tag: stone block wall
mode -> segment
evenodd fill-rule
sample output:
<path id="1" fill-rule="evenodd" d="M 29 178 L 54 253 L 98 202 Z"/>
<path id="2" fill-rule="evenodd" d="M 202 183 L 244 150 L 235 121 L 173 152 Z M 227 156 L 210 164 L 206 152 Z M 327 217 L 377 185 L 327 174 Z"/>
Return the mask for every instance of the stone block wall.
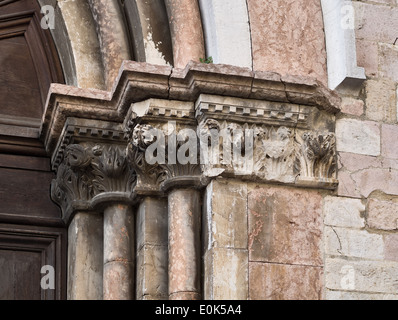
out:
<path id="1" fill-rule="evenodd" d="M 204 209 L 203 233 L 204 241 L 204 299 L 240 299 L 263 300 L 290 299 L 313 300 L 324 299 L 324 281 L 323 243 L 323 215 L 322 210 L 323 198 L 331 192 L 263 184 L 247 183 L 237 180 L 217 179 L 207 186 Z"/>
<path id="2" fill-rule="evenodd" d="M 381 0 L 377 1 L 354 1 L 356 21 L 356 38 L 358 65 L 365 68 L 367 78 L 360 93 L 343 94 L 342 112 L 337 118 L 336 132 L 339 170 L 338 174 L 339 186 L 336 194 L 323 198 L 324 232 L 324 265 L 325 299 L 398 299 L 398 152 L 397 92 L 398 76 L 398 48 L 397 31 L 398 3 L 393 0 Z"/>

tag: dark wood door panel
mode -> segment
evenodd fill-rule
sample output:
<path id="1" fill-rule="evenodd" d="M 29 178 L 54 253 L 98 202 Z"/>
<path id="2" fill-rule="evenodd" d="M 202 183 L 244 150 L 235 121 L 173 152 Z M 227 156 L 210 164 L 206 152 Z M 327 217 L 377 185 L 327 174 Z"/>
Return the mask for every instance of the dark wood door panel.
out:
<path id="1" fill-rule="evenodd" d="M 54 204 L 50 197 L 50 184 L 55 175 L 51 172 L 46 172 L 25 170 L 4 168 L 0 168 L 0 222 L 45 225 L 63 225 L 61 218 L 61 213 L 59 207 Z"/>
<path id="2" fill-rule="evenodd" d="M 40 276 L 41 264 L 41 253 L 39 252 L 20 251 L 4 250 L 0 250 L 0 300 L 40 300 L 41 298 Z"/>
<path id="3" fill-rule="evenodd" d="M 20 0 L 12 2 L 0 1 L 0 135 L 28 137 L 32 138 L 32 130 L 26 131 L 17 128 L 25 127 L 37 129 L 33 138 L 38 138 L 38 131 L 48 92 L 51 83 L 64 83 L 62 68 L 50 31 L 41 28 L 40 22 L 43 16 L 40 12 L 41 8 L 36 0 Z M 15 123 L 10 125 L 10 119 Z"/>
<path id="4" fill-rule="evenodd" d="M 66 295 L 66 229 L 8 225 L 0 224 L 0 300 L 56 300 L 65 299 Z M 54 268 L 54 289 L 46 289 L 41 286 L 41 280 L 46 274 L 41 273 L 43 266 L 50 266 Z"/>

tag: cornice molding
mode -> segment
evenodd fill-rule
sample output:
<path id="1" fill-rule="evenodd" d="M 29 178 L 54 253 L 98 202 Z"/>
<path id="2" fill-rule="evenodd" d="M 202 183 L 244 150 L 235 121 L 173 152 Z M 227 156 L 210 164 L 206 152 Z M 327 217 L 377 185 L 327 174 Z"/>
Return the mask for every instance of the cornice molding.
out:
<path id="1" fill-rule="evenodd" d="M 111 92 L 92 89 L 84 89 L 58 84 L 51 85 L 41 126 L 40 135 L 48 153 L 52 155 L 56 148 L 57 141 L 68 117 L 73 117 L 122 123 L 132 103 L 138 102 L 153 98 L 168 100 L 177 100 L 191 102 L 196 102 L 200 94 L 206 94 L 228 96 L 238 98 L 280 102 L 310 106 L 334 114 L 340 111 L 341 100 L 337 93 L 328 89 L 316 79 L 299 76 L 282 76 L 276 73 L 251 71 L 250 69 L 226 65 L 204 64 L 191 61 L 184 69 L 174 69 L 170 67 L 153 65 L 131 61 L 124 61 Z"/>

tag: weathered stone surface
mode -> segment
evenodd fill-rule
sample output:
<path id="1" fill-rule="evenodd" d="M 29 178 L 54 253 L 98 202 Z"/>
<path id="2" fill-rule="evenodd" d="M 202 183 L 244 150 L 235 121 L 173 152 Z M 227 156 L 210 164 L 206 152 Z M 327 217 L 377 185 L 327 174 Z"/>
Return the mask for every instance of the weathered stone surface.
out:
<path id="1" fill-rule="evenodd" d="M 168 300 L 168 253 L 167 246 L 156 246 L 146 245 L 138 251 L 137 258 L 137 277 L 136 298 L 144 300 L 149 297 L 152 300 Z"/>
<path id="2" fill-rule="evenodd" d="M 167 0 L 165 2 L 169 19 L 171 35 L 173 45 L 174 65 L 177 68 L 183 68 L 190 60 L 199 61 L 200 58 L 205 58 L 204 39 L 203 30 L 201 20 L 199 5 L 197 1 Z"/>
<path id="3" fill-rule="evenodd" d="M 267 187 L 263 186 L 257 188 L 253 186 L 248 191 L 249 233 L 249 247 L 250 261 L 258 261 L 279 263 L 300 264 L 318 266 L 322 265 L 321 243 L 322 239 L 322 196 L 316 191 L 271 186 Z"/>
<path id="4" fill-rule="evenodd" d="M 398 294 L 367 293 L 357 292 L 335 291 L 330 290 L 326 290 L 325 296 L 325 300 L 398 300 Z"/>
<path id="5" fill-rule="evenodd" d="M 260 263 L 249 262 L 249 300 L 321 300 L 323 287 L 323 268 L 319 267 L 291 265 Z"/>
<path id="6" fill-rule="evenodd" d="M 372 234 L 365 230 L 357 230 L 335 227 L 325 227 L 324 234 L 325 232 L 325 253 L 328 254 L 337 256 L 341 255 L 343 256 L 367 259 L 372 260 L 383 260 L 384 256 L 384 245 L 383 236 L 378 234 Z"/>
<path id="7" fill-rule="evenodd" d="M 391 125 L 383 124 L 382 127 L 382 156 L 392 159 L 398 159 L 398 125 Z"/>
<path id="8" fill-rule="evenodd" d="M 356 116 L 360 116 L 363 114 L 364 110 L 364 102 L 361 100 L 359 100 L 351 98 L 346 98 L 342 100 L 341 111 L 344 113 Z"/>
<path id="9" fill-rule="evenodd" d="M 385 235 L 385 259 L 388 260 L 394 261 L 398 261 L 398 234 L 387 234 L 389 235 Z"/>
<path id="10" fill-rule="evenodd" d="M 383 168 L 382 161 L 380 158 L 372 156 L 361 155 L 353 153 L 339 152 L 338 159 L 339 157 L 339 168 L 343 168 L 350 172 L 355 172 L 373 167 L 378 168 Z"/>
<path id="11" fill-rule="evenodd" d="M 74 218 L 68 229 L 68 272 L 67 295 L 68 300 L 102 300 L 103 294 L 103 288 L 102 284 L 103 274 L 103 220 L 102 216 L 89 213 L 76 213 Z"/>
<path id="12" fill-rule="evenodd" d="M 380 155 L 380 132 L 379 125 L 374 122 L 354 120 L 352 119 L 341 119 L 337 121 L 336 126 L 337 151 L 349 152 L 353 153 L 376 156 Z"/>
<path id="13" fill-rule="evenodd" d="M 380 69 L 380 76 L 391 79 L 394 81 L 398 81 L 398 50 L 397 45 L 393 45 L 392 43 L 380 43 L 379 47 L 380 53 L 380 63 L 379 61 Z"/>
<path id="14" fill-rule="evenodd" d="M 253 51 L 253 70 L 273 71 L 283 74 L 288 74 L 312 76 L 326 84 L 327 82 L 325 45 L 323 29 L 323 21 L 321 8 L 319 2 L 305 0 L 297 1 L 290 1 L 280 0 L 271 2 L 264 0 L 259 1 L 249 0 L 248 5 Z M 291 32 L 286 30 L 295 30 Z M 263 28 L 266 24 L 267 28 Z"/>
<path id="15" fill-rule="evenodd" d="M 104 263 L 115 261 L 121 261 L 134 262 L 135 241 L 134 216 L 128 205 L 111 205 L 104 210 Z"/>
<path id="16" fill-rule="evenodd" d="M 103 296 L 104 300 L 130 300 L 134 298 L 135 268 L 135 241 L 134 216 L 132 210 L 128 205 L 114 204 L 105 208 L 104 213 L 104 264 L 103 287 Z"/>
<path id="17" fill-rule="evenodd" d="M 396 36 L 396 31 L 398 28 L 398 22 L 396 18 L 398 12 L 398 8 L 394 7 L 370 4 L 371 3 L 364 3 L 361 1 L 354 1 L 353 4 L 355 10 L 356 30 L 356 34 L 357 38 L 386 43 L 394 43 Z"/>
<path id="18" fill-rule="evenodd" d="M 380 80 L 368 80 L 366 83 L 366 92 L 367 96 L 366 103 L 366 117 L 372 120 L 379 121 L 396 121 L 396 85 L 393 81 L 386 79 Z"/>
<path id="19" fill-rule="evenodd" d="M 103 68 L 99 40 L 95 28 L 95 23 L 87 1 L 79 3 L 75 1 L 57 1 L 58 5 L 61 10 L 63 19 L 67 29 L 69 39 L 70 37 L 77 74 L 77 83 L 79 87 L 88 88 L 105 89 L 105 85 Z"/>
<path id="20" fill-rule="evenodd" d="M 341 152 L 339 154 L 339 167 L 340 169 L 338 175 L 339 180 L 338 195 L 359 198 L 363 197 L 366 198 L 374 191 L 379 190 L 387 194 L 396 195 L 398 194 L 398 188 L 397 184 L 398 178 L 398 160 L 385 158 Z"/>
<path id="21" fill-rule="evenodd" d="M 247 184 L 240 182 L 236 182 L 232 180 L 214 180 L 207 188 L 206 199 L 203 228 L 204 234 L 204 247 L 210 249 L 214 247 L 229 248 L 247 249 L 247 236 L 248 232 L 247 221 Z"/>
<path id="22" fill-rule="evenodd" d="M 134 300 L 135 297 L 134 292 L 134 274 L 135 264 L 130 262 L 122 261 L 112 261 L 104 265 L 103 292 L 103 296 L 104 300 Z"/>
<path id="23" fill-rule="evenodd" d="M 202 20 L 205 35 L 206 53 L 213 58 L 214 63 L 221 63 L 252 68 L 252 63 L 250 28 L 248 18 L 247 5 L 246 0 L 240 0 L 232 2 L 227 0 L 217 1 L 199 0 Z"/>
<path id="24" fill-rule="evenodd" d="M 360 229 L 365 227 L 365 217 L 364 219 L 365 206 L 359 199 L 355 199 L 329 196 L 324 199 L 324 221 L 325 225 L 341 227 L 354 228 Z"/>
<path id="25" fill-rule="evenodd" d="M 136 228 L 137 232 L 137 248 L 140 249 L 145 245 L 163 246 L 167 246 L 168 238 L 168 217 L 167 198 L 145 197 L 143 201 L 140 204 L 137 213 L 137 224 Z"/>
<path id="26" fill-rule="evenodd" d="M 351 175 L 352 180 L 355 182 L 356 188 L 356 193 L 362 196 L 367 198 L 373 191 L 379 190 L 387 194 L 398 195 L 398 171 L 387 168 L 386 169 L 370 168 L 371 169 L 363 170 Z"/>
<path id="27" fill-rule="evenodd" d="M 137 236 L 137 278 L 136 295 L 137 299 L 163 300 L 168 299 L 168 223 L 167 200 L 163 198 L 145 197 L 140 204 L 137 213 L 137 224 L 136 228 Z"/>
<path id="28" fill-rule="evenodd" d="M 196 297 L 200 295 L 200 201 L 200 191 L 192 189 L 175 189 L 169 193 L 168 199 L 169 203 L 169 243 L 169 293 L 170 299 L 181 299 L 180 294 L 185 293 Z"/>
<path id="29" fill-rule="evenodd" d="M 357 39 L 356 42 L 357 55 L 357 59 L 358 65 L 364 68 L 367 76 L 377 77 L 378 73 L 379 59 L 378 50 L 378 46 L 377 42 L 368 41 L 361 39 Z"/>
<path id="30" fill-rule="evenodd" d="M 383 230 L 398 230 L 398 203 L 390 201 L 384 201 L 373 199 L 371 199 L 368 204 L 368 215 L 367 222 L 370 228 L 378 229 Z"/>
<path id="31" fill-rule="evenodd" d="M 116 77 L 117 77 L 120 66 L 124 60 L 128 60 L 133 57 L 130 56 L 129 40 L 127 36 L 128 33 L 124 23 L 124 18 L 117 1 L 113 0 L 88 0 L 95 22 L 96 27 L 101 49 L 100 50 L 104 67 L 104 74 L 106 87 L 109 91 L 112 87 Z"/>
<path id="32" fill-rule="evenodd" d="M 327 289 L 337 290 L 369 292 L 391 294 L 397 294 L 398 286 L 398 280 L 397 276 L 398 272 L 398 263 L 394 262 L 378 261 L 369 261 L 365 260 L 355 261 L 349 261 L 339 258 L 327 258 L 325 262 L 325 284 Z"/>
<path id="33" fill-rule="evenodd" d="M 248 250 L 236 249 L 212 248 L 206 252 L 204 259 L 205 263 L 204 276 L 204 300 L 247 300 L 248 296 Z"/>
<path id="34" fill-rule="evenodd" d="M 182 301 L 191 300 L 200 300 L 200 294 L 195 292 L 178 292 L 170 294 L 169 299 L 170 300 L 184 300 Z"/>

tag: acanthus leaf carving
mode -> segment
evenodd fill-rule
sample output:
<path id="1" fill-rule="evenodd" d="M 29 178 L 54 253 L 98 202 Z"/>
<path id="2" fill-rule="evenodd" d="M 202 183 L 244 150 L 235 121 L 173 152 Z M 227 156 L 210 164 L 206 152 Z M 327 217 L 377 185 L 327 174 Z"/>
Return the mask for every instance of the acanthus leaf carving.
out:
<path id="1" fill-rule="evenodd" d="M 262 127 L 256 128 L 257 134 L 256 133 L 255 154 L 255 164 L 254 173 L 261 178 L 272 181 L 272 180 L 288 182 L 294 181 L 293 169 L 294 157 L 294 132 L 289 128 L 283 126 L 278 128 L 273 127 L 267 128 Z"/>
<path id="2" fill-rule="evenodd" d="M 333 179 L 336 171 L 336 139 L 334 134 L 329 132 L 328 133 L 312 132 L 305 132 L 302 136 L 298 150 L 298 154 L 295 165 L 295 170 L 299 173 L 302 178 L 329 179 Z"/>
<path id="3" fill-rule="evenodd" d="M 77 207 L 80 209 L 87 209 L 90 205 L 90 201 L 95 197 L 101 194 L 119 192 L 127 193 L 131 192 L 136 180 L 135 172 L 131 169 L 126 159 L 125 151 L 125 147 L 121 145 L 103 144 L 94 144 L 86 143 L 84 144 L 71 144 L 66 147 L 63 161 L 59 166 L 57 172 L 57 178 L 52 181 L 51 190 L 52 199 L 61 207 L 65 215 Z"/>
<path id="4" fill-rule="evenodd" d="M 175 127 L 157 123 L 153 125 L 145 124 L 130 125 L 128 132 L 130 141 L 128 145 L 127 151 L 129 162 L 135 170 L 137 174 L 137 183 L 136 187 L 138 191 L 160 192 L 163 185 L 168 181 L 175 179 L 193 177 L 197 177 L 201 175 L 199 162 L 195 153 L 195 158 L 188 161 L 188 163 L 180 163 L 177 159 L 177 153 L 184 150 L 186 144 L 189 143 L 188 138 L 181 138 L 176 131 Z M 157 144 L 155 149 L 152 145 Z M 195 135 L 195 145 L 197 143 Z M 151 150 L 147 149 L 151 146 Z"/>
<path id="5" fill-rule="evenodd" d="M 253 124 L 241 124 L 208 118 L 199 124 L 199 136 L 203 146 L 207 148 L 207 162 L 202 167 L 203 173 L 209 177 L 215 177 L 223 174 L 227 176 L 242 176 L 249 179 L 280 182 L 293 184 L 297 183 L 297 177 L 301 181 L 306 180 L 306 185 L 310 181 L 315 185 L 319 183 L 329 183 L 333 186 L 336 182 L 334 175 L 336 170 L 335 151 L 335 136 L 332 132 L 321 133 L 313 131 L 308 131 L 298 137 L 301 131 L 291 127 Z M 250 158 L 247 154 L 252 147 L 253 164 L 250 168 Z M 252 136 L 246 133 L 246 131 L 252 132 Z M 247 141 L 253 138 L 252 144 Z"/>

